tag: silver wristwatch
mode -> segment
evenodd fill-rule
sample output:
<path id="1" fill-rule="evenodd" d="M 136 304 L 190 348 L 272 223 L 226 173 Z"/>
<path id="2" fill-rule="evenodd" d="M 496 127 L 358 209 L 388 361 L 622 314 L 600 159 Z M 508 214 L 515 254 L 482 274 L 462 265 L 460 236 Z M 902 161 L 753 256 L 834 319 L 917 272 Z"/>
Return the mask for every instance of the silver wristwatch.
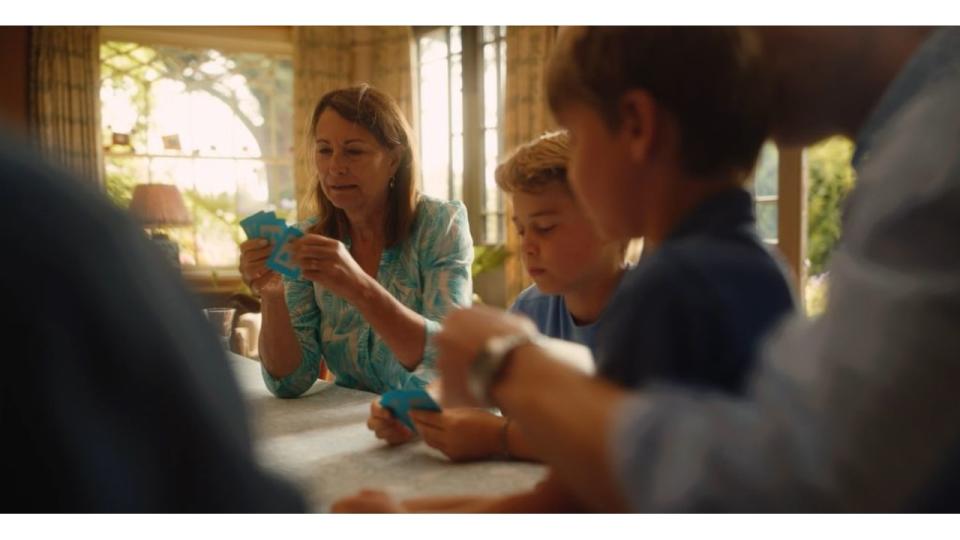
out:
<path id="1" fill-rule="evenodd" d="M 524 333 L 499 336 L 494 336 L 488 339 L 470 367 L 467 381 L 468 389 L 474 398 L 483 404 L 491 404 L 489 393 L 491 385 L 501 370 L 505 360 L 514 349 L 528 343 L 537 343 L 539 336 Z"/>

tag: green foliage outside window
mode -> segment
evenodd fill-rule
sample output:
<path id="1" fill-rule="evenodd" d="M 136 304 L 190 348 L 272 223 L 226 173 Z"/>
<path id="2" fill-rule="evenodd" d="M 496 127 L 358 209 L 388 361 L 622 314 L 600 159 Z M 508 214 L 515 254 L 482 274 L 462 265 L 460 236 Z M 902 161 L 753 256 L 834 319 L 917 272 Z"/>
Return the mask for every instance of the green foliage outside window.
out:
<path id="1" fill-rule="evenodd" d="M 808 279 L 805 291 L 808 315 L 817 315 L 826 307 L 828 287 L 827 262 L 841 235 L 841 217 L 844 200 L 853 188 L 855 181 L 855 173 L 850 164 L 854 148 L 853 144 L 848 138 L 834 137 L 806 150 L 808 187 L 807 202 L 808 237 L 807 242 L 807 269 Z"/>

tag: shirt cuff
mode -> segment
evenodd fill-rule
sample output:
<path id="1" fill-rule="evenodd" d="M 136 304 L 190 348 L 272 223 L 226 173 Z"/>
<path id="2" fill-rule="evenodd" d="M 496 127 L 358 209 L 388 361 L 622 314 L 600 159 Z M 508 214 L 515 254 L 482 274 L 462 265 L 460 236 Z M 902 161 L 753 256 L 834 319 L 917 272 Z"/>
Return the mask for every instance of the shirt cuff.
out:
<path id="1" fill-rule="evenodd" d="M 311 388 L 318 377 L 319 373 L 319 359 L 311 362 L 309 358 L 304 358 L 300 365 L 295 371 L 286 376 L 280 378 L 276 378 L 272 376 L 261 362 L 261 370 L 263 379 L 268 390 L 276 396 L 280 398 L 294 398 L 299 396 Z"/>
<path id="2" fill-rule="evenodd" d="M 420 364 L 412 371 L 412 375 L 426 382 L 430 382 L 437 377 L 436 364 L 436 360 L 437 352 L 434 343 L 433 338 L 441 329 L 442 325 L 438 322 L 424 317 L 425 329 L 425 341 L 424 350 Z"/>

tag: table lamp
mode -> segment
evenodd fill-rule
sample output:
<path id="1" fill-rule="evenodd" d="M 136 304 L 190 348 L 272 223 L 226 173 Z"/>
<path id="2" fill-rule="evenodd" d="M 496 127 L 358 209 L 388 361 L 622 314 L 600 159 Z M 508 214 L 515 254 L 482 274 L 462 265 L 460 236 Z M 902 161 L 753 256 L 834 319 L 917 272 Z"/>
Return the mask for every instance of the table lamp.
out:
<path id="1" fill-rule="evenodd" d="M 129 209 L 133 216 L 147 229 L 151 231 L 151 238 L 156 244 L 170 259 L 176 268 L 180 269 L 179 254 L 179 246 L 166 235 L 156 229 L 163 228 L 189 226 L 192 221 L 179 191 L 175 185 L 165 184 L 140 184 L 135 187 Z"/>

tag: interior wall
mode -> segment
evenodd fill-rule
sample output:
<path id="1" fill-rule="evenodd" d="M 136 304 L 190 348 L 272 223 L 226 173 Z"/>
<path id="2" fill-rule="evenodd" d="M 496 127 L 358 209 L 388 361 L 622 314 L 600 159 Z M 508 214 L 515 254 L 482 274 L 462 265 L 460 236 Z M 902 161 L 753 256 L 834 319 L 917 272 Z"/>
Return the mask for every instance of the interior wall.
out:
<path id="1" fill-rule="evenodd" d="M 4 66 L 3 81 L 0 85 L 0 123 L 5 131 L 12 131 L 24 136 L 29 134 L 29 103 L 28 98 L 29 76 L 29 39 L 30 31 L 29 27 L 19 27 L 7 26 L 0 28 L 0 66 Z"/>

